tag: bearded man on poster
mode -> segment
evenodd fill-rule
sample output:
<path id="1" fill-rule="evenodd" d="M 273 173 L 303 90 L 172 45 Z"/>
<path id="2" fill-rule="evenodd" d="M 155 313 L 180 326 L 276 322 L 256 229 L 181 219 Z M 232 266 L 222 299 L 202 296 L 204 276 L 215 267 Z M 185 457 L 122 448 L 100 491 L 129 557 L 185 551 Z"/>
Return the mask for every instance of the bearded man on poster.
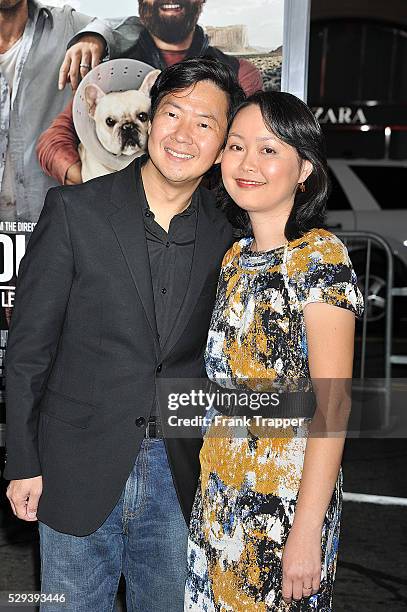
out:
<path id="1" fill-rule="evenodd" d="M 208 56 L 224 63 L 232 69 L 245 93 L 249 95 L 262 88 L 263 84 L 261 73 L 250 61 L 228 55 L 210 45 L 208 37 L 198 23 L 206 0 L 139 0 L 139 17 L 132 16 L 122 21 L 112 30 L 105 27 L 101 28 L 99 23 L 85 28 L 72 39 L 60 72 L 60 87 L 64 87 L 69 79 L 73 90 L 77 88 L 80 78 L 86 70 L 86 64 L 90 69 L 90 59 L 89 42 L 93 41 L 93 49 L 97 48 L 100 61 L 107 52 L 110 59 L 121 57 L 140 60 L 156 68 L 163 69 L 187 58 Z M 37 152 L 42 169 L 62 184 L 76 184 L 82 182 L 81 173 L 81 165 L 77 151 L 78 141 L 72 118 L 72 104 L 70 104 L 44 133 L 38 141 Z M 95 34 L 94 41 L 91 33 Z"/>

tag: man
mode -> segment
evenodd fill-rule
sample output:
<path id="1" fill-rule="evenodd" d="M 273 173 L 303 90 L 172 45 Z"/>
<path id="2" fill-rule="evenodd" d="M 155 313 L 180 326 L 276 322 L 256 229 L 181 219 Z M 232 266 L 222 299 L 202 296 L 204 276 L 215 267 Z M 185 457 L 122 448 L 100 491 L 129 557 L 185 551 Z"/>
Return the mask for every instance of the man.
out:
<path id="1" fill-rule="evenodd" d="M 40 213 L 46 192 L 50 186 L 55 186 L 56 182 L 43 174 L 39 165 L 35 151 L 35 144 L 39 135 L 66 105 L 70 97 L 69 93 L 57 90 L 58 70 L 64 55 L 64 48 L 72 36 L 92 21 L 91 17 L 78 13 L 68 6 L 62 8 L 44 7 L 35 0 L 0 0 L 0 221 L 22 221 L 36 222 Z M 96 65 L 95 52 L 100 46 L 100 41 L 95 45 L 96 36 L 82 43 L 87 48 L 89 65 Z"/>
<path id="2" fill-rule="evenodd" d="M 182 611 L 186 563 L 187 525 L 198 480 L 200 440 L 188 439 L 160 439 L 160 414 L 148 420 L 154 410 L 157 378 L 198 378 L 204 375 L 203 355 L 222 257 L 232 241 L 232 229 L 200 183 L 207 170 L 221 158 L 229 114 L 244 95 L 229 68 L 213 59 L 190 59 L 164 70 L 153 88 L 148 156 L 134 161 L 126 169 L 77 186 L 51 189 L 21 265 L 7 353 L 7 461 L 5 477 L 12 480 L 7 493 L 16 516 L 25 520 L 39 520 L 41 548 L 43 593 L 65 593 L 69 611 L 111 611 L 121 571 L 127 580 L 127 606 L 129 610 Z"/>
<path id="3" fill-rule="evenodd" d="M 86 66 L 90 61 L 89 43 L 92 39 L 92 32 L 96 32 L 101 36 L 96 36 L 94 42 L 100 59 L 107 49 L 102 41 L 105 36 L 110 58 L 123 57 L 137 59 L 160 69 L 190 57 L 210 56 L 228 65 L 233 70 L 246 94 L 250 94 L 262 88 L 262 77 L 257 68 L 249 61 L 224 54 L 217 48 L 210 46 L 208 38 L 201 27 L 197 25 L 205 0 L 182 0 L 178 3 L 174 0 L 139 0 L 139 17 L 130 17 L 123 21 L 112 31 L 93 23 L 73 38 L 60 72 L 60 87 L 65 85 L 68 74 L 73 88 L 78 86 L 79 66 Z M 50 128 L 40 138 L 37 149 L 41 167 L 62 184 L 75 184 L 81 182 L 81 166 L 77 150 L 78 142 L 72 120 L 71 104 L 54 122 Z M 87 34 L 86 42 L 82 42 L 82 37 Z"/>

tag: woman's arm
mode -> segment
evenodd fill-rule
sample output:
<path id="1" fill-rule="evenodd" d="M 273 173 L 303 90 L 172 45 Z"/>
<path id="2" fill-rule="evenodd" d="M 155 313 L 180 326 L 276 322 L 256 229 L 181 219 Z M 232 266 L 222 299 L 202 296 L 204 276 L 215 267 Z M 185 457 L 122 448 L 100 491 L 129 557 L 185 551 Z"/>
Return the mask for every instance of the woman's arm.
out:
<path id="1" fill-rule="evenodd" d="M 309 367 L 317 402 L 317 409 L 311 426 L 306 448 L 302 477 L 293 525 L 289 534 L 283 556 L 283 598 L 290 602 L 291 598 L 299 599 L 306 594 L 310 595 L 319 589 L 321 572 L 321 537 L 323 522 L 337 479 L 342 457 L 346 428 L 350 410 L 350 387 L 353 365 L 355 316 L 350 310 L 324 303 L 310 303 L 303 309 L 307 336 Z M 303 587 L 312 586 L 313 591 L 303 592 Z"/>
<path id="2" fill-rule="evenodd" d="M 61 184 L 69 183 L 68 170 L 74 169 L 80 167 L 80 158 L 78 152 L 78 147 L 79 141 L 74 126 L 72 116 L 72 108 L 73 100 L 67 106 L 54 120 L 46 131 L 42 133 L 37 142 L 36 150 L 40 165 L 44 172 L 53 177 Z M 74 182 L 81 182 L 79 179 L 80 173 Z"/>
<path id="3" fill-rule="evenodd" d="M 355 316 L 351 311 L 327 304 L 313 303 L 306 306 L 304 313 L 307 336 L 309 367 L 317 402 L 317 410 L 310 429 L 306 450 L 301 484 L 294 521 L 305 525 L 321 527 L 331 498 L 340 467 L 348 418 L 350 411 L 350 388 L 353 366 Z"/>

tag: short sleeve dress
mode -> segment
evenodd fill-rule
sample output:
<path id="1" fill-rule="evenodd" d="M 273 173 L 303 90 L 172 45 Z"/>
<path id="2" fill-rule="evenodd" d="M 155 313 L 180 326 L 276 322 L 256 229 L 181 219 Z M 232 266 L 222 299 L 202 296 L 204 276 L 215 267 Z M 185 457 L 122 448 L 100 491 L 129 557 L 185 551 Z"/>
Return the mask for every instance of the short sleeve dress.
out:
<path id="1" fill-rule="evenodd" d="M 342 498 L 342 473 L 340 469 L 332 497 L 324 519 L 321 542 L 322 556 L 320 588 L 318 594 L 287 605 L 282 598 L 282 552 L 294 518 L 306 447 L 309 419 L 301 425 L 289 427 L 273 436 L 262 436 L 251 426 L 234 437 L 229 427 L 224 435 L 208 435 L 216 423 L 211 424 L 205 435 L 200 455 L 201 475 L 191 517 L 188 550 L 188 577 L 186 587 L 185 610 L 205 612 L 247 612 L 331 610 L 333 586 L 336 568 Z M 270 251 L 253 253 L 250 249 L 252 238 L 246 238 L 235 243 L 224 257 L 205 355 L 207 373 L 210 379 L 227 388 L 253 387 L 253 381 L 270 381 L 285 384 L 292 379 L 310 380 L 304 313 L 305 306 L 312 302 L 323 302 L 350 310 L 360 317 L 363 310 L 363 301 L 346 247 L 334 234 L 323 229 L 313 229 L 300 238 Z"/>

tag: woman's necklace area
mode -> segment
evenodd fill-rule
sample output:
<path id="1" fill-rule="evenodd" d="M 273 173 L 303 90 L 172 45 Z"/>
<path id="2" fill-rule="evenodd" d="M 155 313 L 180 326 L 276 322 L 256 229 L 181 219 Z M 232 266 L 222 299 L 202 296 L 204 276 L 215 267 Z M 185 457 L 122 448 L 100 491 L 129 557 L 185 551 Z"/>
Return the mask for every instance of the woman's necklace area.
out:
<path id="1" fill-rule="evenodd" d="M 256 240 L 254 237 L 253 240 L 250 246 L 250 251 L 254 254 L 260 254 L 275 250 L 284 247 L 288 246 L 289 243 L 287 239 L 286 241 L 281 244 L 270 248 L 265 249 L 261 251 L 257 249 L 257 245 Z"/>
<path id="2" fill-rule="evenodd" d="M 257 246 L 254 237 L 252 241 L 248 246 L 247 257 L 246 261 L 251 263 L 249 266 L 244 266 L 244 271 L 248 279 L 250 287 L 252 287 L 254 283 L 258 281 L 262 274 L 275 265 L 270 260 L 268 255 L 272 255 L 273 252 L 284 248 L 280 265 L 282 268 L 286 269 L 289 243 L 287 239 L 285 243 L 271 249 L 264 251 L 258 251 L 252 248 Z"/>
<path id="3" fill-rule="evenodd" d="M 298 302 L 294 288 L 290 285 L 287 266 L 288 260 L 289 244 L 288 240 L 283 244 L 268 251 L 261 252 L 252 250 L 253 245 L 256 245 L 254 238 L 250 246 L 250 252 L 252 257 L 260 256 L 284 247 L 281 263 L 279 265 L 279 271 L 282 276 L 284 285 L 288 296 L 288 306 L 291 308 L 290 304 L 294 304 Z M 263 265 L 257 266 L 251 269 L 246 267 L 244 270 L 248 291 L 242 293 L 246 295 L 247 302 L 244 306 L 248 303 L 252 293 L 256 291 L 256 286 L 259 282 L 261 277 L 270 267 L 270 261 L 265 261 Z M 259 283 L 262 284 L 263 280 Z"/>

